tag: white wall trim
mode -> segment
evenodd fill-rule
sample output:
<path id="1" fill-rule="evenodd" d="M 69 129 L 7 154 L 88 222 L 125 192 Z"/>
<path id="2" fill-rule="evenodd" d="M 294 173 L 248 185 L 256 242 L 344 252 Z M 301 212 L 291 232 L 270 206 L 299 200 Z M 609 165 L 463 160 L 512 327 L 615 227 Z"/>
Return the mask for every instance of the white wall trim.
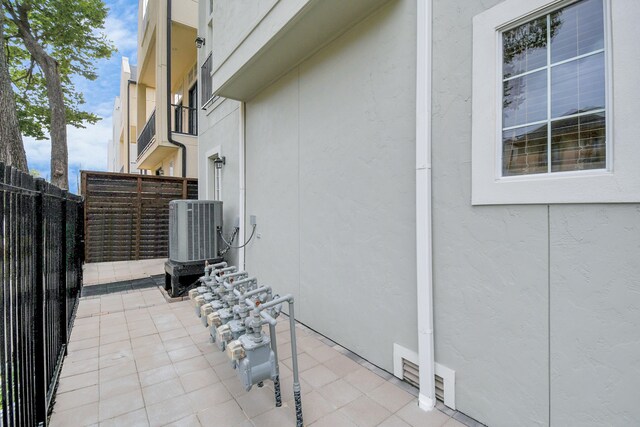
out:
<path id="1" fill-rule="evenodd" d="M 455 371 L 440 364 L 435 363 L 435 374 L 443 379 L 444 389 L 444 404 L 448 407 L 455 410 L 456 409 L 455 394 Z"/>
<path id="2" fill-rule="evenodd" d="M 246 212 L 246 182 L 245 165 L 246 129 L 246 106 L 244 102 L 240 102 L 239 111 L 239 137 L 238 158 L 239 180 L 239 222 L 240 228 L 238 242 L 245 242 Z M 238 267 L 241 271 L 245 269 L 245 247 L 238 249 Z"/>
<path id="3" fill-rule="evenodd" d="M 205 152 L 205 195 L 207 200 L 213 200 L 213 196 L 215 193 L 215 185 L 212 189 L 210 185 L 214 184 L 210 175 L 210 168 L 209 162 L 211 158 L 215 156 L 222 157 L 222 149 L 220 145 L 216 146 Z"/>
<path id="4" fill-rule="evenodd" d="M 408 349 L 394 342 L 393 347 L 393 366 L 394 368 L 393 373 L 397 378 L 402 379 L 403 377 L 402 359 L 404 359 L 419 366 L 419 360 L 418 353 Z"/>
<path id="5" fill-rule="evenodd" d="M 628 53 L 637 50 L 635 43 L 640 35 L 640 27 L 624 17 L 640 15 L 640 3 L 636 0 L 604 0 L 606 104 L 607 128 L 607 169 L 509 177 L 500 177 L 501 166 L 499 162 L 500 136 L 501 94 L 499 79 L 501 66 L 500 31 L 509 26 L 566 5 L 569 0 L 507 0 L 473 17 L 472 126 L 472 205 L 513 204 L 617 203 L 636 203 L 640 201 L 640 176 L 637 172 L 637 166 L 640 162 L 640 151 L 637 144 L 636 116 L 640 108 L 640 98 L 628 88 L 637 86 L 637 71 L 640 67 L 640 56 Z"/>
<path id="6" fill-rule="evenodd" d="M 431 410 L 435 405 L 435 372 L 433 328 L 432 253 L 431 212 L 431 62 L 432 0 L 423 1 L 417 0 L 417 61 L 416 104 L 416 248 L 417 270 L 417 321 L 420 376 L 420 386 L 419 407 L 425 410 Z"/>

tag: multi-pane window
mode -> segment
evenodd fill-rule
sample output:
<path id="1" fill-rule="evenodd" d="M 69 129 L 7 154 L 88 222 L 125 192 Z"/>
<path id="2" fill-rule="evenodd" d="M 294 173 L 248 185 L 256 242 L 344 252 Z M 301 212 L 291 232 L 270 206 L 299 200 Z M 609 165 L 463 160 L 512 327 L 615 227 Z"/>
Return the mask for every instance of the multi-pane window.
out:
<path id="1" fill-rule="evenodd" d="M 503 32 L 502 41 L 502 175 L 506 176 L 574 171 L 606 168 L 606 120 L 604 9 L 603 0 L 582 0 Z"/>

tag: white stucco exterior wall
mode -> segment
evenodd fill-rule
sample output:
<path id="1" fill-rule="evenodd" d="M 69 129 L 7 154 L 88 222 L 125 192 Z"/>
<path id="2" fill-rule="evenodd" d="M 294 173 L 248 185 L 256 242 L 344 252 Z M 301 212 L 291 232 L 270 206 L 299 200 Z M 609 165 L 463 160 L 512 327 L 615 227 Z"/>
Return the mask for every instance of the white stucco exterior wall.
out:
<path id="1" fill-rule="evenodd" d="M 291 292 L 296 298 L 298 319 L 388 371 L 393 371 L 392 352 L 394 342 L 417 351 L 415 291 L 415 51 L 416 3 L 408 0 L 391 2 L 358 24 L 247 103 L 246 167 L 247 215 L 257 215 L 259 237 L 247 249 L 247 270 L 282 293 Z"/>
<path id="2" fill-rule="evenodd" d="M 514 205 L 471 206 L 471 168 L 472 18 L 500 1 L 434 0 L 433 41 L 433 111 L 432 115 L 435 348 L 437 361 L 456 371 L 456 403 L 459 410 L 490 426 L 571 425 L 587 426 L 640 424 L 640 410 L 637 404 L 640 380 L 639 292 L 640 262 L 640 206 L 632 204 Z M 626 25 L 622 21 L 613 34 Z"/>
<path id="3" fill-rule="evenodd" d="M 240 214 L 239 209 L 239 166 L 238 162 L 239 126 L 239 103 L 232 100 L 221 100 L 207 110 L 200 110 L 199 117 L 199 133 L 198 156 L 199 184 L 198 191 L 200 200 L 214 200 L 214 168 L 212 159 L 217 156 L 226 158 L 227 160 L 221 171 L 221 197 L 224 209 L 223 213 L 224 235 L 228 239 L 235 223 Z M 236 265 L 238 261 L 238 250 L 232 248 L 224 257 L 231 265 Z M 238 240 L 233 244 L 238 246 Z"/>

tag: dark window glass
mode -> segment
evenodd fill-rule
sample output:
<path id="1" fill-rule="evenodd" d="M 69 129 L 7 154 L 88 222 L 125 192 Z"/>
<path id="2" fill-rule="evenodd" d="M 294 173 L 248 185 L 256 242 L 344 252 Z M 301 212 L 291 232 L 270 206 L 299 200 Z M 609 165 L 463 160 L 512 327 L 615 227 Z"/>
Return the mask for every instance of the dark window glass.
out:
<path id="1" fill-rule="evenodd" d="M 600 53 L 577 60 L 565 63 L 552 67 L 551 80 L 551 96 L 552 118 L 570 115 L 605 108 L 605 64 L 604 53 Z"/>
<path id="2" fill-rule="evenodd" d="M 502 171 L 504 176 L 606 168 L 606 92 L 603 0 L 582 0 L 514 28 L 503 33 L 502 128 Z"/>
<path id="3" fill-rule="evenodd" d="M 551 44 L 551 62 L 555 63 L 604 48 L 604 36 L 603 7 L 602 0 L 585 0 L 578 3 L 571 5 L 551 14 L 552 29 Z"/>
<path id="4" fill-rule="evenodd" d="M 605 113 L 596 113 L 598 114 L 587 115 L 554 121 L 551 125 L 551 172 L 597 169 L 606 168 L 605 156 L 606 150 Z"/>
<path id="5" fill-rule="evenodd" d="M 546 69 L 511 79 L 503 83 L 503 126 L 505 128 L 547 119 L 547 74 Z"/>
<path id="6" fill-rule="evenodd" d="M 503 176 L 529 174 L 546 173 L 548 169 L 547 164 L 547 147 L 548 143 L 547 132 L 548 124 L 543 124 L 524 127 L 503 131 Z"/>
<path id="7" fill-rule="evenodd" d="M 516 75 L 545 66 L 547 61 L 546 55 L 547 39 L 547 21 L 546 16 L 503 33 L 503 74 L 505 78 Z"/>

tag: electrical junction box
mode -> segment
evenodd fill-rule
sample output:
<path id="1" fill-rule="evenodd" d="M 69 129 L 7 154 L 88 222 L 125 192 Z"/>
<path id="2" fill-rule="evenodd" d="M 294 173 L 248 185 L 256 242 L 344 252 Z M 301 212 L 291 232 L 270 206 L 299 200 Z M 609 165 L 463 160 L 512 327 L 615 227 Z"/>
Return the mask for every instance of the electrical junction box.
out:
<path id="1" fill-rule="evenodd" d="M 188 200 L 174 200 L 169 203 L 169 259 L 174 262 L 181 263 L 187 263 L 219 259 L 220 240 L 217 229 L 223 227 L 222 206 L 222 201 Z"/>

